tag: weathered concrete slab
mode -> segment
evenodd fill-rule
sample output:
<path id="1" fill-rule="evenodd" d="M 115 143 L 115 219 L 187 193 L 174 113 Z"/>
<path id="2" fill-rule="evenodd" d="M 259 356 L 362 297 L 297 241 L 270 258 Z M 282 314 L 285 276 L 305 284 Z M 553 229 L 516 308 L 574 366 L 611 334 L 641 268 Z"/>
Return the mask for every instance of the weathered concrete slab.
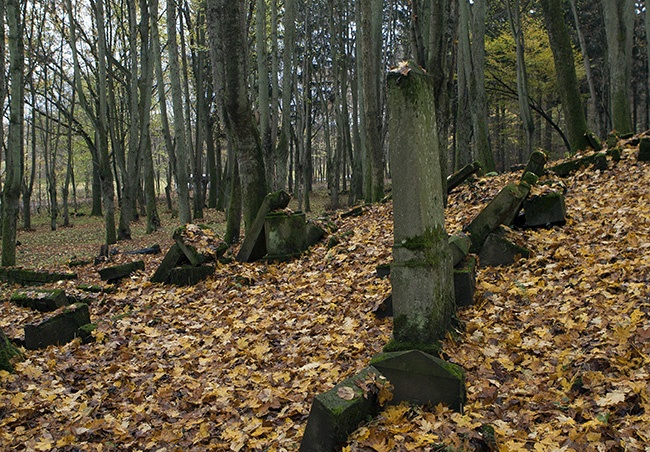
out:
<path id="1" fill-rule="evenodd" d="M 12 284 L 29 285 L 41 285 L 59 281 L 77 279 L 77 273 L 54 273 L 16 268 L 10 268 L 0 267 L 0 281 Z"/>
<path id="2" fill-rule="evenodd" d="M 476 258 L 472 256 L 468 256 L 467 258 L 457 265 L 454 269 L 454 286 L 456 306 L 459 307 L 474 305 L 474 295 L 476 287 Z"/>
<path id="3" fill-rule="evenodd" d="M 162 283 L 166 282 L 172 269 L 181 263 L 186 258 L 183 252 L 176 242 L 174 243 L 168 251 L 163 260 L 150 280 L 151 282 L 158 283 Z"/>
<path id="4" fill-rule="evenodd" d="M 123 278 L 129 276 L 133 273 L 138 270 L 144 270 L 145 266 L 144 261 L 135 261 L 116 266 L 107 267 L 98 271 L 101 279 L 108 282 L 114 282 L 118 281 Z"/>
<path id="5" fill-rule="evenodd" d="M 90 324 L 90 318 L 88 305 L 83 303 L 77 303 L 64 308 L 63 312 L 46 320 L 39 324 L 28 324 L 24 326 L 25 338 L 25 347 L 32 350 L 40 348 L 44 348 L 50 345 L 61 345 L 71 341 L 77 337 L 87 340 L 90 335 L 90 330 L 81 327 Z"/>
<path id="6" fill-rule="evenodd" d="M 278 191 L 267 195 L 259 209 L 255 219 L 247 232 L 243 243 L 235 259 L 240 262 L 249 262 L 260 259 L 267 254 L 266 247 L 264 229 L 265 220 L 268 213 L 275 210 L 286 208 L 291 198 L 289 194 L 283 191 Z"/>
<path id="7" fill-rule="evenodd" d="M 472 221 L 466 228 L 470 236 L 472 243 L 470 251 L 476 253 L 481 249 L 487 237 L 501 224 L 509 225 L 514 219 L 530 190 L 530 185 L 524 182 L 517 184 L 509 184 L 500 191 L 492 200 Z"/>
<path id="8" fill-rule="evenodd" d="M 366 368 L 354 376 L 341 382 L 329 391 L 315 396 L 312 405 L 300 448 L 300 452 L 334 452 L 340 450 L 348 435 L 358 427 L 359 423 L 376 414 L 379 408 L 377 395 L 372 393 L 365 393 L 361 388 L 368 379 L 377 378 L 381 375 L 378 370 L 371 366 Z"/>
<path id="9" fill-rule="evenodd" d="M 466 180 L 472 175 L 477 172 L 482 168 L 480 162 L 476 161 L 472 163 L 465 166 L 451 175 L 447 177 L 447 193 L 449 193 L 455 188 L 461 184 Z"/>
<path id="10" fill-rule="evenodd" d="M 12 373 L 14 369 L 11 361 L 13 357 L 17 356 L 21 356 L 21 352 L 17 347 L 13 345 L 2 329 L 0 329 L 0 369 Z"/>
<path id="11" fill-rule="evenodd" d="M 537 150 L 532 153 L 526 166 L 524 170 L 524 175 L 528 172 L 532 173 L 539 177 L 543 176 L 545 172 L 545 165 L 547 161 L 547 156 L 542 150 Z"/>
<path id="12" fill-rule="evenodd" d="M 566 223 L 566 207 L 564 195 L 560 192 L 552 192 L 546 194 L 532 197 L 525 200 L 523 204 L 524 218 L 525 218 L 524 227 L 546 227 L 554 225 L 562 225 Z"/>
<path id="13" fill-rule="evenodd" d="M 405 401 L 418 405 L 430 405 L 434 406 L 441 403 L 448 406 L 454 410 L 462 412 L 465 399 L 465 382 L 464 371 L 459 366 L 449 363 L 419 350 L 411 350 L 377 354 L 371 361 L 371 365 L 387 378 L 393 386 L 393 398 L 390 403 L 398 404 Z"/>
<path id="14" fill-rule="evenodd" d="M 465 234 L 459 233 L 460 234 L 455 234 L 449 237 L 449 246 L 451 251 L 452 257 L 452 266 L 454 267 L 465 258 L 468 254 L 471 247 L 472 242 L 469 236 Z"/>
<path id="15" fill-rule="evenodd" d="M 307 249 L 306 222 L 306 215 L 302 212 L 295 212 L 288 214 L 284 212 L 277 212 L 266 215 L 264 230 L 267 254 L 265 255 L 265 259 L 274 260 L 286 260 L 298 255 Z"/>
<path id="16" fill-rule="evenodd" d="M 177 286 L 188 286 L 196 284 L 199 282 L 204 280 L 213 275 L 215 271 L 215 267 L 211 265 L 203 265 L 199 267 L 189 266 L 176 267 L 171 270 L 165 282 Z"/>
<path id="17" fill-rule="evenodd" d="M 500 231 L 489 235 L 486 240 L 479 254 L 479 263 L 480 267 L 491 266 L 510 265 L 520 258 L 528 258 L 531 254 L 530 250 L 517 245 L 508 240 Z"/>
<path id="18" fill-rule="evenodd" d="M 320 241 L 325 235 L 325 230 L 319 226 L 311 222 L 307 222 L 306 231 L 306 245 L 309 247 L 314 245 Z"/>
<path id="19" fill-rule="evenodd" d="M 52 290 L 25 290 L 14 292 L 11 297 L 10 301 L 20 306 L 26 307 L 43 312 L 53 311 L 68 304 L 68 301 L 64 290 L 60 289 L 54 289 Z"/>

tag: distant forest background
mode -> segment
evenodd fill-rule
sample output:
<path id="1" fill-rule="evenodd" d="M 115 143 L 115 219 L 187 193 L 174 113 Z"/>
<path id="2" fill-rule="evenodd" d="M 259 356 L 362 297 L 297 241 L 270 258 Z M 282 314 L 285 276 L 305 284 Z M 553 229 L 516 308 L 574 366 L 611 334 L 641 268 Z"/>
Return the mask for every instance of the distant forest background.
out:
<path id="1" fill-rule="evenodd" d="M 70 218 L 83 207 L 105 218 L 107 244 L 131 237 L 131 221 L 146 217 L 148 232 L 159 228 L 158 199 L 165 199 L 167 209 L 178 211 L 180 224 L 202 218 L 204 207 L 228 211 L 227 241 L 237 241 L 242 217 L 246 226 L 265 193 L 282 188 L 294 194 L 303 210 L 310 211 L 309 195 L 316 187 L 327 188 L 330 207 L 381 200 L 391 176 L 386 144 L 385 73 L 404 59 L 413 60 L 429 72 L 435 86 L 438 144 L 446 153 L 441 164 L 445 175 L 477 159 L 486 171 L 504 171 L 527 160 L 532 150 L 540 148 L 556 159 L 593 146 L 612 132 L 625 134 L 650 128 L 649 20 L 644 2 L 628 0 L 315 0 L 232 0 L 0 0 L 0 102 L 4 122 L 0 130 L 2 175 L 2 265 L 15 265 L 16 227 L 30 228 L 33 210 L 47 211 L 52 229 L 70 224 Z"/>

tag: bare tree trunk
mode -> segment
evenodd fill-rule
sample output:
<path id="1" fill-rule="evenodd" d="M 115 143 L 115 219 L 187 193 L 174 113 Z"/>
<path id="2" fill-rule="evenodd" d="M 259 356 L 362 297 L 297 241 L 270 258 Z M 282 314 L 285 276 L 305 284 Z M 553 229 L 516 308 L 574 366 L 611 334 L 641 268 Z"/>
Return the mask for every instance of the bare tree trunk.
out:
<path id="1" fill-rule="evenodd" d="M 383 4 L 381 0 L 361 1 L 361 30 L 363 70 L 361 75 L 363 88 L 363 108 L 366 150 L 369 159 L 370 179 L 366 181 L 366 200 L 370 202 L 376 202 L 382 199 L 384 195 L 383 150 L 382 145 L 383 127 L 381 103 L 382 99 L 380 86 L 384 71 L 382 69 L 382 42 L 381 35 Z"/>
<path id="2" fill-rule="evenodd" d="M 191 223 L 191 215 L 189 199 L 187 158 L 188 160 L 188 145 L 186 133 L 186 127 L 182 99 L 183 95 L 180 72 L 180 63 L 178 53 L 177 34 L 176 5 L 174 0 L 167 0 L 167 28 L 168 38 L 167 45 L 172 96 L 172 108 L 173 106 L 176 165 L 176 175 L 179 209 L 179 220 L 181 224 Z"/>
<path id="3" fill-rule="evenodd" d="M 532 153 L 534 132 L 534 122 L 532 116 L 532 112 L 529 103 L 528 86 L 528 82 L 525 59 L 525 54 L 524 37 L 520 19 L 520 5 L 519 0 L 505 0 L 508 17 L 511 29 L 516 45 L 516 60 L 517 86 L 520 114 L 526 135 L 526 152 L 520 156 L 522 161 L 526 160 L 528 156 Z"/>
<path id="4" fill-rule="evenodd" d="M 245 66 L 246 44 L 243 8 L 245 2 L 225 0 L 208 0 L 209 33 L 211 46 L 223 49 L 224 78 L 223 83 L 224 109 L 227 120 L 225 125 L 230 131 L 237 154 L 242 190 L 244 222 L 247 230 L 250 228 L 267 193 L 262 148 L 252 112 L 246 79 Z"/>
<path id="5" fill-rule="evenodd" d="M 6 163 L 6 177 L 2 194 L 2 254 L 1 263 L 3 267 L 16 265 L 16 242 L 17 224 L 23 167 L 23 144 L 24 94 L 24 54 L 23 37 L 20 6 L 18 0 L 6 0 L 6 12 L 9 34 L 8 38 L 9 56 L 10 99 L 9 108 L 9 120 Z"/>
<path id="6" fill-rule="evenodd" d="M 635 128 L 632 122 L 630 103 L 630 93 L 634 26 L 635 22 L 634 15 L 635 2 L 629 0 L 601 0 L 604 14 L 605 29 L 607 38 L 607 50 L 610 78 L 610 109 L 613 129 L 620 133 L 633 132 Z"/>
<path id="7" fill-rule="evenodd" d="M 547 32 L 554 59 L 558 87 L 565 117 L 565 121 L 572 152 L 586 149 L 590 145 L 587 136 L 588 130 L 576 74 L 572 48 L 568 31 L 564 19 L 563 1 L 559 0 L 542 0 L 541 3 L 544 13 Z"/>

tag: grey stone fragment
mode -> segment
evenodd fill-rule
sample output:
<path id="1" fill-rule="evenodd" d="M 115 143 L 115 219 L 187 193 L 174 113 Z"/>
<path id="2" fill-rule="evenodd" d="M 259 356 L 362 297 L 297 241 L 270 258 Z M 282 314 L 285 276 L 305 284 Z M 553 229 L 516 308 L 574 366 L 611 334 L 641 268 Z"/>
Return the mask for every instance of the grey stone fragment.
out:
<path id="1" fill-rule="evenodd" d="M 78 303 L 65 308 L 63 312 L 44 321 L 39 324 L 28 324 L 24 326 L 25 340 L 25 347 L 32 350 L 40 348 L 44 348 L 50 345 L 61 345 L 71 341 L 78 336 L 84 339 L 90 334 L 80 327 L 90 324 L 88 304 Z"/>
<path id="2" fill-rule="evenodd" d="M 472 256 L 468 256 L 467 258 L 454 268 L 454 279 L 455 299 L 457 308 L 458 307 L 474 305 L 474 296 L 476 285 L 476 258 Z"/>
<path id="3" fill-rule="evenodd" d="M 530 250 L 517 245 L 506 239 L 501 232 L 490 234 L 486 240 L 479 254 L 479 263 L 481 267 L 490 266 L 511 265 L 517 258 L 528 258 L 530 255 Z"/>
<path id="4" fill-rule="evenodd" d="M 376 394 L 364 394 L 359 385 L 369 378 L 373 378 L 373 373 L 377 378 L 381 375 L 379 371 L 370 365 L 354 376 L 343 381 L 329 391 L 319 394 L 314 398 L 300 448 L 300 452 L 332 452 L 340 450 L 348 435 L 358 427 L 359 423 L 376 414 L 379 408 Z M 341 397 L 339 392 L 343 387 L 352 396 L 350 400 Z"/>
<path id="5" fill-rule="evenodd" d="M 524 226 L 529 227 L 538 227 L 556 225 L 561 225 L 566 223 L 566 206 L 563 194 L 559 192 L 554 192 L 546 194 L 532 197 L 524 201 L 523 207 L 525 220 Z"/>
<path id="6" fill-rule="evenodd" d="M 465 384 L 464 371 L 459 366 L 449 363 L 419 350 L 410 350 L 386 353 L 381 353 L 372 358 L 371 363 L 393 386 L 393 398 L 390 403 L 398 404 L 404 401 L 419 405 L 436 405 L 441 403 L 457 411 L 462 411 L 465 400 Z"/>
<path id="7" fill-rule="evenodd" d="M 53 311 L 68 304 L 68 301 L 64 290 L 60 289 L 54 289 L 52 290 L 25 290 L 14 292 L 11 297 L 10 301 L 20 306 L 26 307 L 43 312 Z"/>

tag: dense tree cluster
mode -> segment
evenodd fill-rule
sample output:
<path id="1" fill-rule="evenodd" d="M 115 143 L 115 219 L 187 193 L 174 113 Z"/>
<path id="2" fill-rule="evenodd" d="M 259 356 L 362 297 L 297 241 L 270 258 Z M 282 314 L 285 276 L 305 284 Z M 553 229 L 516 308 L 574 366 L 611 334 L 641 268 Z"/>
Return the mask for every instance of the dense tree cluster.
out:
<path id="1" fill-rule="evenodd" d="M 644 1 L 588 0 L 368 0 L 278 1 L 160 0 L 65 0 L 62 4 L 43 0 L 1 0 L 0 97 L 4 112 L 2 165 L 3 265 L 15 264 L 13 246 L 18 217 L 29 229 L 32 209 L 46 205 L 54 230 L 61 216 L 64 227 L 84 197 L 92 201 L 92 214 L 105 216 L 107 244 L 131 237 L 130 224 L 142 214 L 151 232 L 160 225 L 155 200 L 164 193 L 168 208 L 177 210 L 181 224 L 202 217 L 204 206 L 228 210 L 228 241 L 238 240 L 241 217 L 247 226 L 267 191 L 283 188 L 295 194 L 306 211 L 314 184 L 326 184 L 332 207 L 360 200 L 371 202 L 381 199 L 391 170 L 386 148 L 387 136 L 385 75 L 388 68 L 407 58 L 415 61 L 434 78 L 437 135 L 443 150 L 440 161 L 444 174 L 477 159 L 487 171 L 502 170 L 526 160 L 532 150 L 540 147 L 555 156 L 587 147 L 586 132 L 604 139 L 612 129 L 621 134 L 648 128 L 650 120 L 647 31 L 650 27 Z"/>

